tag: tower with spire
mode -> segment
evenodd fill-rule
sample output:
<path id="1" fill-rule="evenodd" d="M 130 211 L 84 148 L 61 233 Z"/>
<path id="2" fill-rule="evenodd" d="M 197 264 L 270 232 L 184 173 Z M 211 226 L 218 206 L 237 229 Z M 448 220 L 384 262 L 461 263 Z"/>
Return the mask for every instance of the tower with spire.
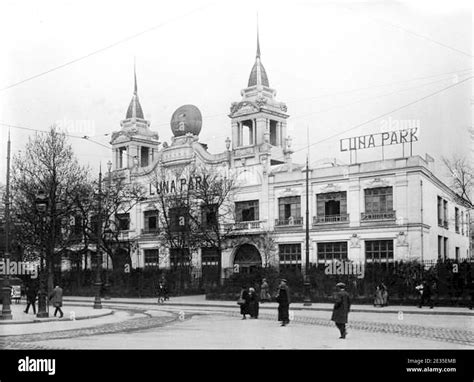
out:
<path id="1" fill-rule="evenodd" d="M 270 158 L 271 165 L 285 162 L 286 144 L 286 134 L 287 126 L 286 121 L 288 117 L 286 104 L 276 100 L 276 91 L 270 87 L 268 76 L 261 60 L 261 53 L 258 23 L 257 24 L 257 47 L 255 61 L 249 77 L 247 87 L 241 91 L 242 101 L 232 103 L 229 116 L 232 124 L 232 149 L 234 153 L 234 165 L 238 166 L 239 162 L 247 164 L 256 164 L 262 162 L 262 155 Z"/>
<path id="2" fill-rule="evenodd" d="M 150 121 L 146 120 L 139 100 L 136 71 L 134 64 L 134 92 L 126 113 L 125 119 L 121 121 L 121 129 L 113 133 L 111 141 L 113 152 L 113 170 L 138 168 L 139 167 L 146 167 L 151 165 L 158 151 L 159 141 L 159 135 L 150 129 Z"/>

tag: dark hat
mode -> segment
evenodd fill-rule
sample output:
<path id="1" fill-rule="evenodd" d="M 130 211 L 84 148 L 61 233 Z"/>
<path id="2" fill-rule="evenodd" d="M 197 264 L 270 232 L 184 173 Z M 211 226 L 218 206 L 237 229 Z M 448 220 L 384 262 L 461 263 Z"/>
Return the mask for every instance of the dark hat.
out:
<path id="1" fill-rule="evenodd" d="M 346 287 L 345 283 L 339 282 L 341 283 L 337 283 L 336 286 L 341 288 L 345 288 Z"/>
<path id="2" fill-rule="evenodd" d="M 280 280 L 286 283 L 287 283 L 289 282 L 285 279 L 282 279 Z"/>

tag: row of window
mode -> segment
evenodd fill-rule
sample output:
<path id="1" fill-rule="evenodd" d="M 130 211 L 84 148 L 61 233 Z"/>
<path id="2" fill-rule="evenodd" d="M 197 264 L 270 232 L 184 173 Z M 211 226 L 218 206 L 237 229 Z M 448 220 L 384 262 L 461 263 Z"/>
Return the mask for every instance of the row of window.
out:
<path id="1" fill-rule="evenodd" d="M 448 230 L 450 226 L 449 222 L 448 205 L 448 201 L 438 195 L 437 200 L 437 206 L 438 226 L 439 226 Z M 454 228 L 456 233 L 460 233 L 462 235 L 468 235 L 468 231 L 465 227 L 465 221 L 467 222 L 469 219 L 468 215 L 463 213 L 465 211 L 460 211 L 458 207 L 455 207 L 454 212 Z"/>
<path id="2" fill-rule="evenodd" d="M 367 262 L 387 262 L 393 260 L 394 256 L 393 244 L 393 240 L 365 240 L 365 257 Z M 336 260 L 343 261 L 348 260 L 348 247 L 347 242 L 328 242 L 324 243 L 317 243 L 317 254 L 318 262 L 323 262 Z M 278 248 L 279 252 L 279 261 L 280 267 L 300 268 L 302 263 L 302 257 L 301 244 L 279 244 Z M 190 260 L 190 252 L 186 249 L 170 249 L 170 261 L 171 267 L 176 266 L 182 263 L 189 264 Z M 201 248 L 201 261 L 203 267 L 210 266 L 217 266 L 218 262 L 218 251 L 214 248 Z M 159 263 L 159 249 L 144 249 L 144 259 L 145 267 L 158 267 Z"/>

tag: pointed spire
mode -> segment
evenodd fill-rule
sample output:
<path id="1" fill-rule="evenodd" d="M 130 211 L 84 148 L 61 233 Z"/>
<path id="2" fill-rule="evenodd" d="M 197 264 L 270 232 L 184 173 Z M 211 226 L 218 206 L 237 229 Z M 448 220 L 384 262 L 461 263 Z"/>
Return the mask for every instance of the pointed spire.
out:
<path id="1" fill-rule="evenodd" d="M 258 12 L 257 14 L 257 50 L 256 57 L 259 58 L 260 58 L 260 52 L 259 35 L 259 29 L 258 16 Z"/>
<path id="2" fill-rule="evenodd" d="M 137 92 L 137 85 L 136 68 L 136 61 L 134 56 L 134 93 L 136 96 Z"/>

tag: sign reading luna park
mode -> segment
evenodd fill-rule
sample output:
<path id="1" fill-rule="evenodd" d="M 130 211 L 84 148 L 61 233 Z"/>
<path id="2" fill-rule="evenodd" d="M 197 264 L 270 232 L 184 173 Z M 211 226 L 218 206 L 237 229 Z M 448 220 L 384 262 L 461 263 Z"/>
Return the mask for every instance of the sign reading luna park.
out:
<path id="1" fill-rule="evenodd" d="M 406 129 L 394 131 L 389 131 L 380 133 L 348 138 L 344 138 L 340 140 L 340 152 L 358 150 L 370 148 L 401 144 L 417 142 L 419 140 L 418 135 L 418 128 L 409 128 L 411 129 Z"/>

